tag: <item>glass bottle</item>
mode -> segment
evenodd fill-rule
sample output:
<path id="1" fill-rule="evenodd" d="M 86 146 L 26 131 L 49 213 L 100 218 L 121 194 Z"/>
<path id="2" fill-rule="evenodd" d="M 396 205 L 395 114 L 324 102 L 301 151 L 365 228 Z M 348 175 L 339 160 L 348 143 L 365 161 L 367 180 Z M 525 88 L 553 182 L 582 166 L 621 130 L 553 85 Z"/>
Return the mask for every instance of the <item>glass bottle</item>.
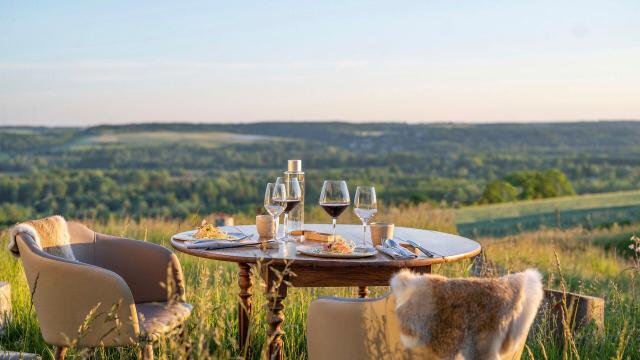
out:
<path id="1" fill-rule="evenodd" d="M 284 174 L 285 179 L 292 177 L 296 177 L 300 186 L 302 198 L 300 204 L 294 209 L 290 213 L 288 217 L 288 226 L 287 226 L 290 231 L 303 230 L 304 226 L 304 199 L 305 189 L 304 180 L 305 174 L 302 170 L 302 160 L 288 160 L 288 170 Z"/>

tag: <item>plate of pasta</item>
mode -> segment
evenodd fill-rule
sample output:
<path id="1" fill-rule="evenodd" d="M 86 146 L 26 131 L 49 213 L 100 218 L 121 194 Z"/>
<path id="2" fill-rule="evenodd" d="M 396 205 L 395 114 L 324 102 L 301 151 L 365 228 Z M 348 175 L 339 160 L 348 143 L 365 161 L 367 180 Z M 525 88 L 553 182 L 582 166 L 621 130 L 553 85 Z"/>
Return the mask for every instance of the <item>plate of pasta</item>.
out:
<path id="1" fill-rule="evenodd" d="M 303 245 L 297 247 L 297 251 L 301 254 L 311 256 L 329 258 L 362 258 L 374 256 L 377 254 L 377 249 L 370 247 L 356 247 L 352 241 L 346 240 L 339 236 L 335 241 L 319 246 L 311 246 Z"/>
<path id="2" fill-rule="evenodd" d="M 237 228 L 225 226 L 223 227 L 217 227 L 203 220 L 200 226 L 199 226 L 194 230 L 186 231 L 173 236 L 174 239 L 182 241 L 208 241 L 212 240 L 229 241 L 238 241 L 243 240 L 249 237 Z"/>

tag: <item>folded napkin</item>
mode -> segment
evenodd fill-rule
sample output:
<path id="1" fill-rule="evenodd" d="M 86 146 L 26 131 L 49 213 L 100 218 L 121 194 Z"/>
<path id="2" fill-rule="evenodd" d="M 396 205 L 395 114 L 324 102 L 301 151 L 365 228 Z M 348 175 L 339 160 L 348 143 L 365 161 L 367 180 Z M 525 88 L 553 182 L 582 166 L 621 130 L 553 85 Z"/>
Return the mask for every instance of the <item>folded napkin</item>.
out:
<path id="1" fill-rule="evenodd" d="M 417 255 L 402 247 L 384 247 L 379 245 L 375 247 L 379 251 L 391 257 L 396 260 L 404 260 L 413 259 L 417 257 Z"/>

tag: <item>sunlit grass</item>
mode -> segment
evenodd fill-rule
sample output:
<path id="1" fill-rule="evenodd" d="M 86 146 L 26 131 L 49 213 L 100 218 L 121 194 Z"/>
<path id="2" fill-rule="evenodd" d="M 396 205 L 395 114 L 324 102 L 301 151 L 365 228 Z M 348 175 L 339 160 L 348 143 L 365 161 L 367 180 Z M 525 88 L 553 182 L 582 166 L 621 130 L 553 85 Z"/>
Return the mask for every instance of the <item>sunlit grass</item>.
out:
<path id="1" fill-rule="evenodd" d="M 587 231 L 582 229 L 560 230 L 546 230 L 499 239 L 480 239 L 486 255 L 506 272 L 520 271 L 528 267 L 538 267 L 544 274 L 548 286 L 555 287 L 560 283 L 554 252 L 557 252 L 569 290 L 606 297 L 606 333 L 601 338 L 584 334 L 576 336 L 577 349 L 581 359 L 622 358 L 638 358 L 640 349 L 639 338 L 640 312 L 638 303 L 632 298 L 632 274 L 625 270 L 631 264 L 629 251 L 624 252 L 618 242 L 628 244 L 628 235 L 634 228 L 615 228 L 607 230 Z M 233 264 L 196 258 L 182 254 L 178 254 L 186 276 L 188 301 L 194 305 L 194 312 L 188 322 L 188 337 L 191 358 L 200 359 L 237 357 L 244 353 L 237 345 L 237 267 Z M 12 285 L 14 317 L 0 339 L 1 349 L 35 352 L 49 358 L 51 349 L 43 340 L 40 334 L 35 313 L 30 306 L 30 294 L 19 262 L 3 249 L 0 253 L 0 279 L 7 279 Z M 349 297 L 356 296 L 356 288 L 302 288 L 290 290 L 285 301 L 284 343 L 286 357 L 290 359 L 306 359 L 305 321 L 308 304 L 318 297 L 327 295 Z M 139 222 L 126 220 L 86 223 L 96 231 L 154 242 L 169 247 L 170 235 L 191 228 L 195 220 L 178 221 L 157 219 L 144 219 Z M 425 205 L 415 209 L 387 209 L 378 220 L 391 221 L 400 225 L 453 231 L 454 220 L 450 210 L 432 208 Z M 263 351 L 266 338 L 266 302 L 260 280 L 254 273 L 253 311 L 250 331 L 253 357 L 258 359 Z M 540 330 L 534 331 L 527 344 L 532 355 L 538 358 L 560 359 L 577 357 L 555 343 L 552 335 Z M 161 359 L 183 358 L 185 346 L 176 340 L 168 340 L 156 346 L 156 356 Z M 434 266 L 432 271 L 450 276 L 470 276 L 471 261 Z M 135 357 L 136 349 L 96 349 L 104 359 L 115 359 Z M 320 212 L 313 212 L 306 217 L 308 222 L 328 222 L 328 216 Z M 253 223 L 253 216 L 236 216 L 236 223 Z M 385 287 L 372 288 L 372 296 L 382 295 L 389 290 Z M 342 220 L 357 223 L 349 214 Z M 70 357 L 79 352 L 71 350 Z M 527 350 L 523 358 L 529 358 Z"/>

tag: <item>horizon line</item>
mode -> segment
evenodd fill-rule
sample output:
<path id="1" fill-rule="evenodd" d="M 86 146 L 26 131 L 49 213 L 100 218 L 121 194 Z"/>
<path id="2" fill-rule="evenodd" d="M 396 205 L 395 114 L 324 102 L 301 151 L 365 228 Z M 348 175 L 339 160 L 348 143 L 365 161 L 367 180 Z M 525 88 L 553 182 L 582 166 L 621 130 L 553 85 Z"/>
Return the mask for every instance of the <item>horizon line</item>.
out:
<path id="1" fill-rule="evenodd" d="M 166 125 L 253 125 L 263 123 L 290 123 L 294 124 L 301 123 L 332 123 L 357 125 L 378 124 L 421 125 L 525 125 L 548 124 L 570 124 L 593 123 L 625 123 L 640 122 L 640 118 L 636 119 L 591 119 L 557 120 L 521 121 L 514 120 L 512 121 L 429 121 L 377 120 L 358 121 L 334 119 L 271 119 L 223 122 L 213 121 L 208 122 L 184 121 L 143 121 L 121 122 L 101 122 L 89 125 L 73 124 L 32 124 L 26 125 L 18 123 L 10 123 L 4 124 L 0 123 L 0 128 L 91 128 L 105 126 L 115 126 Z"/>

